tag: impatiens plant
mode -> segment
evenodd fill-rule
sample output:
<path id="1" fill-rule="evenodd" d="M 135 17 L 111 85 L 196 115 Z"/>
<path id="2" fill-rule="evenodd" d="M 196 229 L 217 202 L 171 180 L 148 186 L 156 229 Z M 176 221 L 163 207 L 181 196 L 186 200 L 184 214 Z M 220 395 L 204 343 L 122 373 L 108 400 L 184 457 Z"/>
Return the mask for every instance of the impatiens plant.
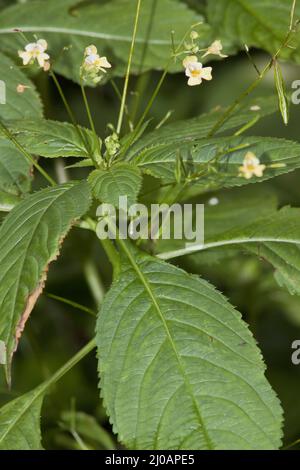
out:
<path id="1" fill-rule="evenodd" d="M 0 18 L 0 79 L 6 84 L 6 104 L 0 105 L 0 360 L 7 385 L 13 389 L 17 374 L 14 357 L 24 338 L 28 321 L 35 323 L 35 308 L 46 294 L 48 270 L 57 263 L 66 237 L 71 229 L 81 231 L 103 248 L 93 256 L 102 268 L 107 256 L 112 270 L 111 281 L 103 298 L 96 275 L 90 285 L 98 304 L 95 336 L 53 375 L 46 374 L 45 381 L 28 392 L 7 401 L 0 410 L 0 449 L 43 449 L 40 420 L 44 398 L 68 371 L 92 351 L 97 350 L 100 396 L 117 440 L 127 449 L 280 449 L 283 437 L 283 411 L 278 397 L 265 376 L 266 366 L 250 328 L 230 301 L 209 282 L 176 266 L 183 257 L 202 263 L 210 256 L 225 263 L 229 249 L 265 258 L 274 269 L 276 281 L 291 294 L 300 294 L 300 211 L 289 206 L 279 209 L 270 194 L 258 196 L 261 182 L 300 168 L 300 143 L 276 137 L 250 136 L 249 130 L 264 117 L 280 111 L 284 122 L 288 123 L 289 97 L 285 90 L 280 60 L 300 62 L 298 23 L 300 10 L 295 0 L 261 1 L 209 0 L 199 3 L 203 16 L 183 0 L 112 0 L 97 2 L 69 0 L 34 0 L 2 8 Z M 175 94 L 195 92 L 194 99 L 201 101 L 209 82 L 218 75 L 218 67 L 204 65 L 211 60 L 225 60 L 239 50 L 247 51 L 249 69 L 256 68 L 258 78 L 227 108 L 218 108 L 190 119 L 166 123 L 169 114 L 157 124 L 151 113 L 169 73 L 180 72 L 180 87 Z M 168 239 L 162 239 L 162 221 L 154 234 L 150 229 L 151 217 L 146 215 L 146 233 L 126 238 L 121 228 L 125 214 L 119 211 L 117 228 L 113 230 L 114 217 L 110 208 L 119 209 L 119 200 L 125 197 L 129 206 L 149 208 L 152 204 L 183 205 L 189 201 L 205 203 L 204 243 L 188 243 L 171 232 Z M 100 440 L 104 448 L 113 448 L 114 442 L 94 418 L 73 410 L 61 417 L 60 428 L 68 430 L 79 448 L 85 448 L 84 439 Z M 114 125 L 108 120 L 106 134 L 98 135 L 88 87 L 96 88 L 100 96 L 106 86 L 113 88 L 120 105 Z M 44 109 L 34 82 L 38 80 L 40 90 L 53 83 L 69 117 L 69 122 L 46 119 L 56 111 Z M 82 93 L 80 115 L 86 115 L 89 128 L 79 124 L 64 87 L 69 78 Z M 270 97 L 252 95 L 272 68 L 275 73 L 275 94 Z M 51 298 L 90 314 L 89 300 L 80 305 L 67 294 Z M 271 54 L 264 68 L 257 67 L 251 55 L 252 46 Z M 135 96 L 150 89 L 149 99 L 138 120 Z M 152 69 L 162 73 L 155 84 L 150 80 L 143 89 L 144 75 Z M 257 192 L 245 193 L 241 190 L 221 191 L 250 184 L 258 186 Z M 107 230 L 108 237 L 100 236 L 99 221 Z M 83 275 L 90 279 L 90 265 L 82 267 Z M 62 342 L 67 340 L 68 327 L 59 333 Z M 117 85 L 124 76 L 123 91 Z M 106 118 L 99 106 L 98 113 Z"/>

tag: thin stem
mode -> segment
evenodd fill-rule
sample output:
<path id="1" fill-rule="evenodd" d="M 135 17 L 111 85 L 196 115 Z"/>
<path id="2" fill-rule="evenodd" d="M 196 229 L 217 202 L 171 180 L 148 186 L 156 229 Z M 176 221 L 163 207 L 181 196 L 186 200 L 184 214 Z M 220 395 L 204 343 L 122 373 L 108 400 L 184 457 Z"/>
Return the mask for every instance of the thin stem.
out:
<path id="1" fill-rule="evenodd" d="M 101 243 L 106 254 L 113 267 L 113 276 L 115 280 L 117 278 L 120 271 L 120 259 L 119 254 L 114 245 L 110 239 L 100 239 Z M 89 217 L 85 219 L 87 220 L 86 221 L 88 228 L 96 233 L 97 224 L 94 220 Z"/>
<path id="2" fill-rule="evenodd" d="M 39 394 L 44 393 L 48 388 L 56 383 L 71 369 L 94 349 L 96 345 L 95 338 L 94 338 L 88 343 L 76 354 L 67 362 L 48 380 L 41 385 L 39 389 Z"/>
<path id="3" fill-rule="evenodd" d="M 131 137 L 124 146 L 122 150 L 122 154 L 125 154 L 130 147 L 132 143 L 135 139 L 141 127 L 151 108 L 163 84 L 167 74 L 168 74 L 169 69 L 172 59 L 171 59 L 168 64 L 160 79 L 148 104 L 142 115 L 135 128 L 134 132 L 133 132 Z"/>
<path id="4" fill-rule="evenodd" d="M 135 44 L 138 25 L 140 13 L 141 4 L 141 0 L 137 0 L 137 5 L 133 32 L 132 39 L 129 56 L 126 74 L 121 104 L 118 120 L 117 127 L 117 134 L 119 135 L 121 131 L 124 115 L 125 108 L 128 89 L 130 72 Z"/>
<path id="5" fill-rule="evenodd" d="M 110 80 L 111 85 L 117 96 L 121 103 L 122 99 L 122 95 L 118 87 L 113 79 Z M 129 113 L 127 105 L 125 107 L 125 113 L 128 120 L 128 124 L 131 132 L 135 129 L 134 128 L 132 120 Z"/>
<path id="6" fill-rule="evenodd" d="M 290 24 L 290 31 L 293 31 L 294 23 L 295 12 L 297 0 L 293 0 L 292 9 L 291 8 Z"/>
<path id="7" fill-rule="evenodd" d="M 80 310 L 91 315 L 95 317 L 96 316 L 96 312 L 83 305 L 66 298 L 49 293 L 45 293 L 46 296 L 50 298 L 58 301 L 67 305 L 69 305 L 76 309 Z"/>
<path id="8" fill-rule="evenodd" d="M 104 240 L 100 240 L 104 250 L 107 256 L 113 267 L 113 278 L 116 279 L 118 278 L 120 270 L 120 259 L 119 254 L 114 245 L 110 239 L 106 239 Z"/>
<path id="9" fill-rule="evenodd" d="M 83 83 L 81 81 L 81 90 L 86 110 L 90 125 L 94 135 L 95 140 L 97 144 L 99 155 L 101 155 L 101 150 L 99 138 L 97 134 L 92 116 L 90 108 Z M 90 155 L 96 167 L 99 167 L 99 165 L 92 152 Z"/>
<path id="10" fill-rule="evenodd" d="M 139 76 L 135 93 L 135 98 L 132 111 L 131 112 L 131 116 L 134 124 L 138 111 L 139 111 L 140 99 L 147 87 L 151 78 L 151 73 L 147 72 L 146 74 L 142 74 L 144 66 L 145 59 L 149 45 L 149 41 L 152 29 L 158 2 L 158 0 L 152 0 L 152 4 L 151 11 L 149 17 L 149 21 L 145 38 L 145 44 L 141 56 L 141 60 L 139 66 L 137 75 Z"/>
<path id="11" fill-rule="evenodd" d="M 69 104 L 60 84 L 55 74 L 51 68 L 49 73 L 53 80 L 56 87 L 61 98 L 68 115 L 77 132 L 79 137 L 83 143 L 89 155 L 92 157 L 91 149 L 89 149 L 88 145 L 84 136 L 78 124 L 77 123 L 75 116 Z"/>
<path id="12" fill-rule="evenodd" d="M 297 440 L 293 442 L 290 444 L 289 444 L 284 447 L 283 446 L 283 450 L 287 450 L 295 446 L 296 445 L 300 444 L 300 439 L 297 439 Z"/>
<path id="13" fill-rule="evenodd" d="M 52 186 L 56 186 L 58 184 L 52 178 L 38 163 L 30 154 L 15 138 L 6 126 L 0 121 L 0 128 L 5 136 L 13 143 L 16 147 L 25 157 L 40 173 Z"/>
<path id="14" fill-rule="evenodd" d="M 260 74 L 258 78 L 243 92 L 227 110 L 220 118 L 208 134 L 207 138 L 213 137 L 221 128 L 223 125 L 231 116 L 236 109 L 245 98 L 254 91 L 269 71 L 273 66 L 275 60 L 277 59 L 283 48 L 287 46 L 294 31 L 290 29 L 283 43 Z M 292 18 L 295 15 L 292 13 Z"/>
<path id="15" fill-rule="evenodd" d="M 185 34 L 178 46 L 174 54 L 172 54 L 167 63 L 164 71 L 151 97 L 146 108 L 143 113 L 131 137 L 124 146 L 122 150 L 122 155 L 124 155 L 130 147 L 134 141 L 144 121 L 152 107 L 153 104 L 160 90 L 169 71 L 169 69 L 174 58 L 184 43 L 185 40 L 191 29 L 193 29 L 196 25 L 192 25 L 191 27 Z"/>
<path id="16" fill-rule="evenodd" d="M 96 305 L 97 305 L 98 308 L 102 303 L 105 294 L 105 290 L 103 286 L 96 266 L 93 260 L 89 260 L 85 263 L 84 268 L 84 273 L 87 283 L 92 294 Z"/>

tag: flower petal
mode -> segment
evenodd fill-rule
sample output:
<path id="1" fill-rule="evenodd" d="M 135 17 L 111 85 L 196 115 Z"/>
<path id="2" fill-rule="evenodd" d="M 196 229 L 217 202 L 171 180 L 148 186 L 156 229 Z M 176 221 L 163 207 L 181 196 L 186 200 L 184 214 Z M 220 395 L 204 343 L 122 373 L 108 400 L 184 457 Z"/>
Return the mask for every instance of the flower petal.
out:
<path id="1" fill-rule="evenodd" d="M 202 82 L 202 81 L 201 77 L 193 77 L 191 76 L 188 81 L 188 85 L 191 86 L 196 86 L 201 84 Z"/>
<path id="2" fill-rule="evenodd" d="M 32 59 L 32 54 L 30 52 L 24 51 L 18 51 L 18 54 L 21 59 L 22 57 L 23 63 L 23 65 L 28 65 Z"/>
<path id="3" fill-rule="evenodd" d="M 47 41 L 43 39 L 41 39 L 37 41 L 37 43 L 40 47 L 41 45 L 42 51 L 43 53 L 46 49 L 47 51 L 48 46 Z"/>
<path id="4" fill-rule="evenodd" d="M 101 57 L 99 63 L 100 67 L 106 68 L 110 68 L 112 67 L 110 63 L 108 61 L 106 57 Z"/>
<path id="5" fill-rule="evenodd" d="M 202 78 L 209 81 L 212 80 L 213 76 L 212 78 L 212 67 L 206 67 L 202 69 L 202 73 L 201 74 Z"/>
<path id="6" fill-rule="evenodd" d="M 85 51 L 85 55 L 97 55 L 98 51 L 97 52 L 97 48 L 96 46 L 92 44 L 93 45 L 91 45 L 87 47 L 86 47 Z"/>
<path id="7" fill-rule="evenodd" d="M 193 63 L 193 64 L 198 62 L 198 60 L 197 56 L 188 56 L 183 60 L 183 64 L 184 68 L 187 68 L 189 64 Z"/>

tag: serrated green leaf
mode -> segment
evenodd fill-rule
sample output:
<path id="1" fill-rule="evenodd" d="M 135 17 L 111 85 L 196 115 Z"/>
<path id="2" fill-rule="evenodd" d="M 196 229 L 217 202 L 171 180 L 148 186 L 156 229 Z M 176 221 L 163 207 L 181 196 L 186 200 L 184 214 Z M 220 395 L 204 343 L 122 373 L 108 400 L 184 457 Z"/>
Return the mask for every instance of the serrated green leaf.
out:
<path id="1" fill-rule="evenodd" d="M 143 151 L 149 148 L 162 144 L 189 142 L 206 137 L 214 126 L 227 109 L 214 110 L 207 114 L 203 114 L 198 117 L 190 119 L 178 121 L 164 126 L 147 134 L 143 137 L 134 145 L 130 148 L 127 154 L 128 161 Z M 252 98 L 244 103 L 240 108 L 223 126 L 218 133 L 236 129 L 250 122 L 255 118 L 262 118 L 276 112 L 278 108 L 278 103 L 274 95 L 269 97 L 262 97 Z"/>
<path id="2" fill-rule="evenodd" d="M 16 148 L 14 144 L 7 140 L 0 134 L 0 203 L 4 202 L 7 197 L 12 196 L 19 196 L 24 194 L 30 190 L 31 176 L 31 170 L 29 162 L 24 157 Z"/>
<path id="3" fill-rule="evenodd" d="M 279 48 L 283 43 L 287 35 L 290 25 L 290 17 L 292 5 L 292 0 L 277 0 L 274 2 L 271 0 L 208 0 L 208 5 L 207 10 L 208 20 L 214 30 L 214 34 L 219 36 L 227 43 L 231 44 L 235 49 L 244 48 L 245 43 L 250 47 L 262 48 L 272 54 L 276 53 Z M 300 41 L 299 32 L 292 42 L 296 49 L 285 48 L 279 56 L 300 63 L 299 45 Z M 296 4 L 295 19 L 300 18 L 300 5 Z"/>
<path id="4" fill-rule="evenodd" d="M 91 173 L 88 180 L 95 198 L 102 202 L 111 204 L 118 208 L 119 204 L 119 198 L 122 197 L 127 196 L 128 205 L 132 205 L 136 202 L 142 183 L 142 177 L 138 168 L 127 163 L 118 163 L 105 170 L 96 170 Z"/>
<path id="5" fill-rule="evenodd" d="M 28 78 L 13 61 L 0 52 L 0 68 L 1 72 L 0 79 L 5 83 L 6 95 L 6 104 L 0 104 L 0 118 L 5 120 L 14 119 L 28 119 L 41 118 L 43 113 L 42 104 L 34 84 Z M 20 83 L 21 84 L 27 87 L 23 93 L 17 93 L 17 87 Z"/>
<path id="6" fill-rule="evenodd" d="M 15 119 L 37 118 L 42 117 L 42 105 L 34 85 L 13 61 L 0 52 L 0 68 L 1 72 L 0 79 L 4 82 L 5 88 L 5 96 L 6 104 L 0 104 L 0 119 L 6 120 Z M 15 147 L 11 142 L 4 140 L 0 132 L 0 203 L 4 204 L 6 200 L 13 196 L 18 196 L 29 191 L 31 183 L 31 165 Z M 20 84 L 26 86 L 24 93 L 17 93 L 17 87 Z"/>
<path id="7" fill-rule="evenodd" d="M 42 449 L 41 444 L 40 418 L 42 402 L 45 395 L 53 385 L 57 383 L 62 377 L 95 347 L 95 340 L 93 339 L 88 343 L 76 354 L 58 370 L 47 380 L 31 391 L 5 404 L 0 410 L 0 450 L 38 450 Z"/>
<path id="8" fill-rule="evenodd" d="M 160 242 L 158 250 L 163 252 L 158 255 L 165 260 L 192 253 L 195 261 L 198 255 L 205 264 L 205 256 L 211 254 L 216 259 L 222 259 L 228 249 L 235 249 L 236 253 L 243 251 L 253 253 L 271 264 L 275 269 L 274 275 L 279 285 L 288 289 L 291 294 L 300 294 L 300 209 L 287 207 L 277 211 L 277 202 L 270 190 L 266 190 L 269 194 L 259 191 L 254 196 L 240 190 L 234 192 L 230 195 L 222 194 L 218 196 L 219 202 L 217 206 L 213 207 L 205 206 L 205 243 L 203 247 L 184 247 L 183 241 Z"/>
<path id="9" fill-rule="evenodd" d="M 49 265 L 58 255 L 61 244 L 73 222 L 87 211 L 89 206 L 89 186 L 85 183 L 69 183 L 52 188 L 48 188 L 30 195 L 14 208 L 5 219 L 0 229 L 0 339 L 6 344 L 7 352 L 7 362 L 6 371 L 9 379 L 11 362 L 13 354 L 16 349 L 26 322 L 44 286 Z"/>
<path id="10" fill-rule="evenodd" d="M 49 0 L 46 2 L 34 1 L 27 4 L 14 6 L 1 12 L 0 26 L 1 48 L 16 53 L 19 48 L 24 46 L 22 39 L 16 35 L 8 34 L 15 28 L 19 28 L 30 38 L 33 33 L 48 40 L 50 53 L 54 61 L 54 68 L 60 73 L 74 80 L 79 80 L 79 69 L 83 59 L 83 54 L 85 47 L 92 43 L 97 46 L 101 55 L 107 55 L 113 64 L 112 73 L 124 75 L 130 46 L 136 7 L 136 2 L 129 0 L 113 0 L 102 5 L 92 4 L 84 4 L 75 0 Z M 135 73 L 149 69 L 163 69 L 171 54 L 171 31 L 175 30 L 176 42 L 180 42 L 186 32 L 192 25 L 204 19 L 176 0 L 159 0 L 156 4 L 153 26 L 149 28 L 153 12 L 153 0 L 143 0 L 136 43 L 131 72 Z M 203 24 L 199 30 L 202 43 L 207 44 L 210 40 L 208 25 Z M 64 46 L 71 46 L 69 50 L 60 55 Z M 174 64 L 173 70 L 181 69 L 181 63 Z M 148 41 L 148 48 L 144 47 Z"/>
<path id="11" fill-rule="evenodd" d="M 29 153 L 40 156 L 49 158 L 64 157 L 89 157 L 89 150 L 94 153 L 97 151 L 93 133 L 89 130 L 79 126 L 81 137 L 74 126 L 70 123 L 47 120 L 24 120 L 20 121 L 14 120 L 6 123 L 8 127 L 18 141 Z M 99 142 L 101 147 L 101 138 Z"/>
<path id="12" fill-rule="evenodd" d="M 300 166 L 300 147 L 298 143 L 282 139 L 261 137 L 225 137 L 202 140 L 179 144 L 178 142 L 166 144 L 158 144 L 147 148 L 131 159 L 132 163 L 136 164 L 141 170 L 147 172 L 156 177 L 161 178 L 164 182 L 175 183 L 176 152 L 180 151 L 182 160 L 188 165 L 192 175 L 196 175 L 201 172 L 201 178 L 192 177 L 190 194 L 226 187 L 241 186 L 246 184 L 260 182 L 294 170 Z M 239 168 L 243 163 L 247 151 L 253 152 L 266 167 L 262 177 L 254 177 L 248 180 L 239 175 Z M 218 156 L 218 163 L 214 165 L 215 171 L 209 173 L 208 166 Z"/>
<path id="13" fill-rule="evenodd" d="M 41 393 L 41 389 L 39 386 L 38 388 L 4 405 L 0 410 L 0 450 L 42 450 L 41 442 L 40 419 L 43 396 Z"/>
<path id="14" fill-rule="evenodd" d="M 102 394 L 115 431 L 121 440 L 129 449 L 190 449 L 194 450 L 213 449 L 277 449 L 281 444 L 281 408 L 275 395 L 264 376 L 264 365 L 254 340 L 239 314 L 208 282 L 187 274 L 181 270 L 152 258 L 133 253 L 123 262 L 122 273 L 105 298 L 98 320 L 97 329 L 97 340 Z"/>

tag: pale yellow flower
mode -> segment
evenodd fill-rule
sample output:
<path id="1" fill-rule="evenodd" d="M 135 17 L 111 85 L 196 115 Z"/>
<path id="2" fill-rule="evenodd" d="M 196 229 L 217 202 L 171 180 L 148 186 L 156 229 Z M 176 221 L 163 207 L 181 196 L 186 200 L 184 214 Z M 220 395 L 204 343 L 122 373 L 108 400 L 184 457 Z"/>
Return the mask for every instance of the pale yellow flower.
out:
<path id="1" fill-rule="evenodd" d="M 254 176 L 258 177 L 262 177 L 263 175 L 264 170 L 266 169 L 266 165 L 262 164 L 260 164 L 260 160 L 257 157 L 253 152 L 247 152 L 247 154 L 246 154 L 243 162 L 243 166 L 239 167 L 239 176 L 243 177 L 247 179 L 251 179 Z"/>
<path id="2" fill-rule="evenodd" d="M 193 86 L 200 85 L 203 79 L 208 80 L 208 81 L 212 80 L 212 67 L 204 67 L 198 60 L 196 56 L 189 56 L 184 59 L 183 64 L 186 70 L 185 71 L 186 76 L 189 78 L 188 83 L 189 86 Z"/>
<path id="3" fill-rule="evenodd" d="M 84 66 L 88 71 L 93 71 L 97 72 L 101 71 L 106 73 L 106 68 L 111 68 L 111 64 L 108 61 L 106 57 L 100 57 L 97 50 L 96 46 L 92 45 L 90 45 L 85 49 L 85 53 Z"/>
<path id="4" fill-rule="evenodd" d="M 99 83 L 102 77 L 100 73 L 107 73 L 106 69 L 111 68 L 111 64 L 108 61 L 106 57 L 100 57 L 97 49 L 95 45 L 91 45 L 85 48 L 84 59 L 83 63 L 81 67 L 81 77 L 86 81 L 90 81 L 95 84 Z"/>
<path id="5" fill-rule="evenodd" d="M 220 40 L 216 40 L 207 48 L 207 52 L 201 57 L 205 57 L 208 55 L 217 55 L 223 58 L 229 57 L 221 52 L 223 50 L 223 46 Z"/>
<path id="6" fill-rule="evenodd" d="M 20 50 L 18 52 L 19 57 L 23 60 L 23 65 L 32 64 L 36 60 L 41 68 L 47 67 L 48 61 L 50 57 L 46 52 L 48 45 L 44 39 L 40 39 L 35 43 L 30 43 L 26 45 L 24 51 Z"/>

